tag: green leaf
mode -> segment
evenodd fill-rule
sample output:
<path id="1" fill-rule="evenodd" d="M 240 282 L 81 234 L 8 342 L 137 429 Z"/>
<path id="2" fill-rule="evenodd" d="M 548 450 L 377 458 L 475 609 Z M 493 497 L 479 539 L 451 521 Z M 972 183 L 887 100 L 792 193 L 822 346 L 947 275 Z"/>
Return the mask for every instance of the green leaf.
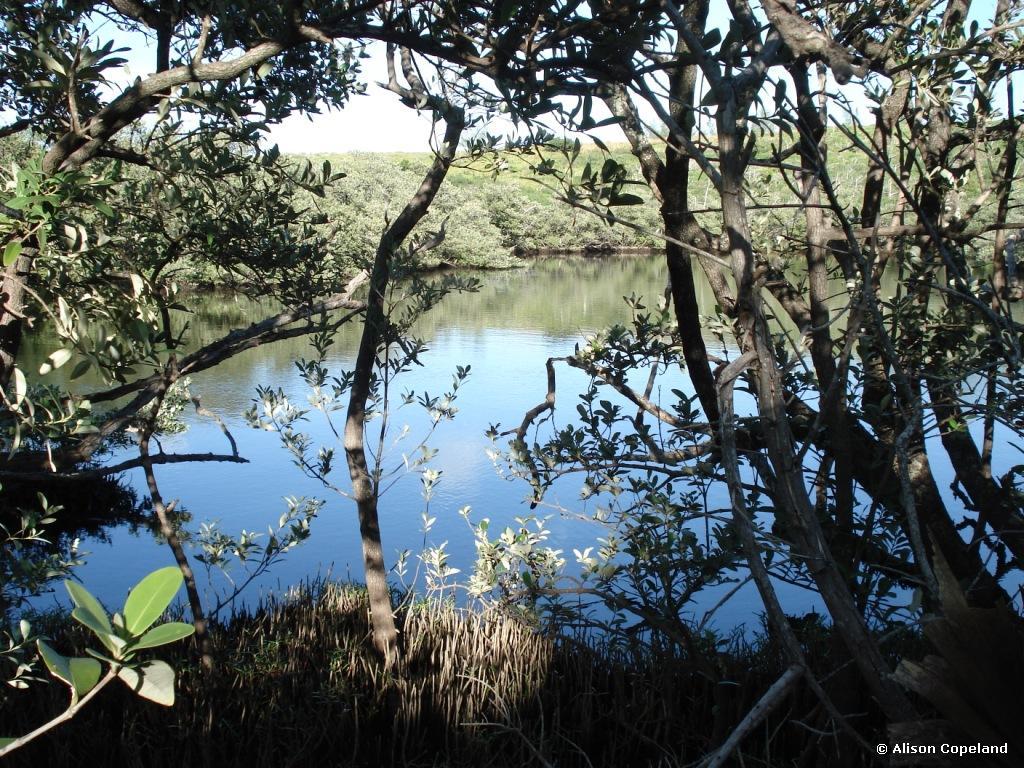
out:
<path id="1" fill-rule="evenodd" d="M 51 71 L 59 75 L 66 75 L 66 67 L 54 57 L 42 51 L 35 51 L 34 53 L 44 66 Z"/>
<path id="2" fill-rule="evenodd" d="M 19 240 L 13 240 L 8 242 L 4 250 L 3 257 L 3 266 L 6 267 L 11 265 L 16 261 L 22 250 L 22 242 Z"/>
<path id="3" fill-rule="evenodd" d="M 156 112 L 157 122 L 162 121 L 169 113 L 171 104 L 169 98 L 163 98 L 159 105 Z"/>
<path id="4" fill-rule="evenodd" d="M 35 642 L 47 668 L 54 677 L 66 683 L 71 687 L 72 699 L 73 703 L 90 691 L 98 681 L 102 669 L 95 658 L 69 658 L 58 653 L 44 640 L 40 639 Z"/>
<path id="5" fill-rule="evenodd" d="M 102 668 L 99 662 L 92 658 L 76 658 L 69 659 L 69 667 L 73 685 L 72 686 L 77 697 L 85 696 L 98 682 L 102 672 Z"/>
<path id="6" fill-rule="evenodd" d="M 5 747 L 12 743 L 17 739 L 9 737 L 0 737 L 0 749 Z"/>
<path id="7" fill-rule="evenodd" d="M 60 368 L 63 364 L 64 366 L 74 353 L 71 349 L 65 348 L 61 348 L 49 355 L 50 363 L 54 369 Z"/>
<path id="8" fill-rule="evenodd" d="M 91 361 L 87 359 L 79 361 L 74 368 L 70 377 L 73 380 L 78 378 L 87 373 L 91 366 Z"/>
<path id="9" fill-rule="evenodd" d="M 51 371 L 60 368 L 70 360 L 73 354 L 72 350 L 65 348 L 61 348 L 52 353 L 44 363 L 40 365 L 39 372 L 40 375 L 46 375 Z"/>
<path id="10" fill-rule="evenodd" d="M 172 622 L 155 627 L 147 632 L 132 646 L 132 650 L 139 650 L 145 648 L 151 648 L 175 642 L 193 634 L 195 630 L 193 625 L 181 622 Z"/>
<path id="11" fill-rule="evenodd" d="M 722 40 L 722 34 L 720 29 L 716 28 L 712 28 L 704 37 L 702 41 L 703 46 L 707 51 L 719 44 Z"/>
<path id="12" fill-rule="evenodd" d="M 103 621 L 87 610 L 82 608 L 75 608 L 72 612 L 72 618 L 92 631 L 101 638 L 112 635 L 113 631 L 105 625 Z"/>
<path id="13" fill-rule="evenodd" d="M 73 687 L 72 679 L 73 679 L 68 658 L 63 656 L 57 652 L 48 644 L 42 638 L 36 641 L 38 649 L 47 667 L 53 675 L 67 684 Z"/>
<path id="14" fill-rule="evenodd" d="M 637 195 L 628 193 L 614 195 L 609 201 L 609 205 L 612 206 L 635 205 L 643 204 L 645 202 L 643 198 Z"/>
<path id="15" fill-rule="evenodd" d="M 31 204 L 32 200 L 30 197 L 22 196 L 16 196 L 7 200 L 5 204 L 7 208 L 14 210 L 22 210 Z"/>
<path id="16" fill-rule="evenodd" d="M 153 572 L 147 576 L 133 588 L 129 594 L 124 607 L 124 613 L 126 629 L 134 636 L 140 635 L 147 629 L 164 613 L 183 582 L 181 571 L 175 566 L 169 566 Z"/>
<path id="17" fill-rule="evenodd" d="M 102 625 L 95 623 L 95 617 L 81 609 L 75 609 L 72 613 L 72 617 L 94 632 L 94 633 L 115 658 L 120 659 L 124 657 L 124 650 L 127 644 L 125 640 L 120 637 L 114 631 L 109 632 L 104 630 Z"/>
<path id="18" fill-rule="evenodd" d="M 134 297 L 137 298 L 142 295 L 145 286 L 142 277 L 132 272 L 129 277 L 132 287 Z"/>
<path id="19" fill-rule="evenodd" d="M 68 592 L 77 609 L 72 615 L 86 626 L 92 629 L 94 624 L 103 633 L 114 633 L 106 612 L 101 603 L 81 585 L 71 580 L 65 580 L 65 585 Z M 81 617 L 88 614 L 91 624 L 74 615 L 77 611 Z"/>
<path id="20" fill-rule="evenodd" d="M 509 2 L 509 0 L 503 0 L 500 7 L 499 14 L 499 24 L 505 24 L 514 16 L 521 6 L 521 3 L 513 2 Z"/>
<path id="21" fill-rule="evenodd" d="M 86 654 L 103 663 L 109 664 L 115 667 L 122 663 L 122 660 L 112 658 L 90 648 L 86 648 Z"/>
<path id="22" fill-rule="evenodd" d="M 27 381 L 23 371 L 19 368 L 15 367 L 13 372 L 15 400 L 15 407 L 18 408 L 24 400 L 27 394 Z"/>
<path id="23" fill-rule="evenodd" d="M 174 684 L 175 672 L 168 664 L 162 661 L 154 661 L 137 668 L 123 667 L 116 673 L 125 683 L 130 688 L 140 696 L 165 706 L 173 705 L 175 697 Z"/>

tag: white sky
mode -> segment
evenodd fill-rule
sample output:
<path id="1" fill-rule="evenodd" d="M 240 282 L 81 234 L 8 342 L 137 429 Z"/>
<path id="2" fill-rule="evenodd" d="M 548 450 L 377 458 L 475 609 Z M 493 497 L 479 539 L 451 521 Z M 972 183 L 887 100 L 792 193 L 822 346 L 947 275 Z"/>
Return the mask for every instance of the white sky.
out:
<path id="1" fill-rule="evenodd" d="M 375 42 L 367 45 L 368 58 L 361 59 L 360 81 L 366 85 L 364 94 L 353 95 L 343 108 L 311 115 L 297 114 L 270 128 L 269 143 L 277 143 L 283 153 L 306 154 L 356 152 L 422 152 L 430 149 L 432 123 L 428 113 L 420 113 L 402 104 L 397 96 L 379 85 L 387 79 L 384 44 Z M 128 61 L 121 69 L 108 71 L 107 76 L 110 83 L 109 98 L 114 96 L 139 76 L 144 77 L 153 72 L 155 57 L 151 41 L 141 34 L 133 33 L 128 35 L 118 34 L 117 45 L 131 48 L 119 55 Z M 602 141 L 623 141 L 622 133 L 614 126 L 608 126 L 595 132 Z M 501 120 L 486 127 L 490 132 L 505 135 L 514 129 L 510 120 Z M 100 25 L 93 30 L 97 42 L 105 42 L 104 26 Z M 607 116 L 599 104 L 595 109 L 595 118 L 599 120 Z"/>
<path id="2" fill-rule="evenodd" d="M 362 59 L 361 81 L 367 84 L 365 94 L 352 96 L 342 109 L 310 116 L 295 114 L 270 130 L 270 140 L 277 143 L 283 153 L 317 153 L 363 151 L 426 151 L 429 147 L 431 121 L 429 117 L 401 104 L 398 97 L 376 84 L 387 79 L 383 45 L 375 44 L 369 47 L 370 58 Z"/>
<path id="3" fill-rule="evenodd" d="M 285 153 L 330 153 L 356 151 L 377 152 L 406 151 L 415 152 L 428 150 L 430 146 L 431 122 L 429 117 L 401 104 L 397 96 L 376 84 L 386 79 L 383 44 L 375 43 L 366 48 L 371 57 L 361 60 L 362 68 L 361 81 L 367 85 L 365 94 L 353 96 L 343 109 L 309 116 L 297 114 L 271 129 L 270 138 Z M 154 58 L 150 41 L 138 33 L 126 35 L 121 32 L 116 35 L 116 44 L 132 49 L 122 54 L 129 61 L 120 72 L 108 72 L 114 91 L 126 86 L 136 77 L 152 73 Z M 725 27 L 728 14 L 723 0 L 714 0 L 708 26 Z M 972 6 L 972 17 L 987 21 L 994 6 L 993 0 L 983 0 Z M 604 142 L 620 142 L 624 138 L 616 125 L 596 130 L 596 135 Z M 109 38 L 113 31 L 102 21 L 91 30 L 99 43 Z M 507 134 L 511 129 L 511 123 L 504 121 L 487 127 L 492 133 Z M 864 104 L 859 87 L 843 89 L 848 95 Z M 601 104 L 595 104 L 595 119 L 607 116 Z M 652 110 L 642 110 L 643 118 L 656 123 Z"/>
<path id="4" fill-rule="evenodd" d="M 270 129 L 269 140 L 277 143 L 283 153 L 306 154 L 351 152 L 421 152 L 430 150 L 432 124 L 429 113 L 420 113 L 402 104 L 398 97 L 378 84 L 387 80 L 385 46 L 381 43 L 371 43 L 366 50 L 370 57 L 362 59 L 360 81 L 366 84 L 365 93 L 352 96 L 342 109 L 308 116 L 296 114 Z M 515 131 L 510 119 L 497 119 L 487 126 L 476 128 L 505 136 Z M 614 125 L 593 131 L 604 142 L 623 141 L 621 131 Z M 608 116 L 602 105 L 596 105 L 594 118 L 599 120 Z"/>
<path id="5" fill-rule="evenodd" d="M 362 60 L 363 74 L 361 80 L 367 84 L 366 93 L 352 98 L 343 109 L 310 117 L 299 115 L 293 116 L 271 130 L 270 136 L 285 153 L 318 153 L 360 151 L 426 151 L 429 147 L 431 124 L 430 119 L 401 104 L 397 97 L 376 84 L 387 79 L 383 44 L 373 43 L 367 49 L 371 57 Z M 707 28 L 719 27 L 723 33 L 728 29 L 729 12 L 724 0 L 712 0 Z M 854 84 L 839 88 L 830 77 L 830 86 L 844 93 L 860 112 L 868 107 L 861 85 Z M 972 4 L 970 18 L 984 23 L 990 20 L 994 9 L 994 0 L 981 0 Z M 624 138 L 618 126 L 612 125 L 591 132 L 604 142 L 622 142 Z M 489 126 L 492 133 L 508 133 L 512 128 L 510 122 Z M 657 124 L 653 110 L 641 104 L 641 118 Z M 602 104 L 595 104 L 595 119 L 600 120 L 608 115 Z"/>

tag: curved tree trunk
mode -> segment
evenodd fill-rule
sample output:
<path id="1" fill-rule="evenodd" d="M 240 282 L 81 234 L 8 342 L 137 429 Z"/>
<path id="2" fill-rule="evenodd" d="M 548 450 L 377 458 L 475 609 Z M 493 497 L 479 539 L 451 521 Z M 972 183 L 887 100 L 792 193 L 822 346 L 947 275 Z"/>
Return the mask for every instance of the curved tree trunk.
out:
<path id="1" fill-rule="evenodd" d="M 397 642 L 398 632 L 395 624 L 381 541 L 378 508 L 379 488 L 367 461 L 365 447 L 365 425 L 367 401 L 371 392 L 378 352 L 388 320 L 385 297 L 391 274 L 391 261 L 396 250 L 426 213 L 445 177 L 456 153 L 465 123 L 464 112 L 438 99 L 430 99 L 407 67 L 406 75 L 412 90 L 399 86 L 392 67 L 391 87 L 402 91 L 403 99 L 415 103 L 425 99 L 447 126 L 441 147 L 418 189 L 392 224 L 386 229 L 377 247 L 371 276 L 365 321 L 356 359 L 344 432 L 344 445 L 358 513 L 374 645 L 388 662 L 396 662 L 400 656 Z M 408 56 L 403 50 L 403 64 Z"/>

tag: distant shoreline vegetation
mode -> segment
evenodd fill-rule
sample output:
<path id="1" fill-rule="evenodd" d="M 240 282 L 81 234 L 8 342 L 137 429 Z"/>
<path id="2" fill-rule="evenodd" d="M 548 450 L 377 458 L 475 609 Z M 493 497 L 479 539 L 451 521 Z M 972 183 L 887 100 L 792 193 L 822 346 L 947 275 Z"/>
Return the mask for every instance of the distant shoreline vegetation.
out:
<path id="1" fill-rule="evenodd" d="M 429 214 L 418 229 L 421 236 L 444 227 L 445 237 L 440 245 L 417 256 L 422 268 L 449 267 L 503 269 L 517 266 L 520 258 L 557 255 L 593 255 L 661 249 L 659 209 L 645 188 L 637 186 L 648 203 L 631 207 L 630 218 L 637 219 L 645 231 L 610 225 L 590 213 L 572 208 L 531 176 L 526 160 L 512 157 L 509 170 L 494 177 L 491 173 L 464 165 L 453 167 Z M 345 175 L 329 187 L 324 198 L 306 200 L 326 215 L 326 228 L 332 232 L 330 258 L 336 263 L 357 264 L 375 251 L 385 217 L 395 214 L 414 191 L 432 158 L 429 153 L 353 153 L 337 155 L 295 156 L 297 162 L 309 161 L 315 169 L 327 161 L 335 171 Z M 225 279 L 207 264 L 183 261 L 176 265 L 177 277 L 184 284 L 223 284 Z"/>
<path id="2" fill-rule="evenodd" d="M 416 230 L 421 237 L 444 226 L 445 237 L 438 246 L 417 255 L 417 265 L 424 270 L 439 268 L 509 269 L 521 265 L 522 258 L 660 253 L 664 246 L 660 205 L 636 170 L 627 144 L 609 146 L 606 154 L 593 145 L 584 145 L 573 163 L 573 175 L 579 176 L 588 163 L 598 169 L 609 158 L 629 170 L 628 192 L 644 202 L 613 210 L 630 224 L 610 224 L 590 211 L 574 207 L 564 200 L 556 178 L 535 173 L 538 157 L 514 152 L 502 153 L 503 170 L 496 174 L 482 161 L 462 157 L 454 163 L 426 218 Z M 300 192 L 297 202 L 306 203 L 326 218 L 323 230 L 331 232 L 330 264 L 351 272 L 375 251 L 384 221 L 395 214 L 415 190 L 434 157 L 429 153 L 354 153 L 287 155 L 287 159 L 317 169 L 325 164 L 342 177 L 329 184 L 322 199 Z M 754 214 L 752 222 L 768 257 L 773 256 L 772 235 L 797 236 L 803 225 L 789 188 L 760 178 L 752 182 L 752 194 L 763 207 Z M 228 275 L 203 262 L 185 259 L 174 266 L 181 284 L 226 285 Z M 710 182 L 702 176 L 691 188 L 691 207 L 703 224 L 713 230 L 721 227 L 719 211 L 713 207 Z M 837 153 L 831 163 L 839 180 L 855 179 L 864 171 L 849 153 Z M 567 171 L 569 158 L 553 150 L 550 158 L 561 173 Z"/>

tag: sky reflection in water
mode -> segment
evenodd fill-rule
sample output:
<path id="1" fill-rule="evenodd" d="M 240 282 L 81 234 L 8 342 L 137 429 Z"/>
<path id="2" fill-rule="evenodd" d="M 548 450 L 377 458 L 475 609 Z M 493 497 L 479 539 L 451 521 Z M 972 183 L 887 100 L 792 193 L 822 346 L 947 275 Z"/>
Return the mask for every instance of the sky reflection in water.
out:
<path id="1" fill-rule="evenodd" d="M 456 420 L 442 423 L 429 443 L 440 452 L 430 466 L 443 474 L 429 507 L 437 521 L 427 543 L 436 546 L 446 541 L 451 565 L 466 574 L 474 561 L 473 534 L 457 510 L 469 505 L 472 519 L 490 518 L 492 535 L 528 511 L 528 483 L 500 479 L 485 450 L 492 445 L 484 433 L 492 423 L 511 429 L 545 394 L 544 362 L 548 357 L 569 354 L 585 333 L 630 318 L 622 297 L 634 293 L 655 304 L 665 285 L 663 260 L 656 256 L 536 262 L 518 271 L 479 274 L 482 284 L 478 293 L 450 296 L 416 328 L 430 345 L 424 364 L 399 378 L 395 389 L 440 394 L 449 388 L 456 365 L 472 364 L 472 373 L 458 395 Z M 248 465 L 205 463 L 157 467 L 162 493 L 191 515 L 190 531 L 204 521 L 218 520 L 224 532 L 265 531 L 285 510 L 284 496 L 316 496 L 327 500 L 310 538 L 245 593 L 247 601 L 321 574 L 358 581 L 362 571 L 355 506 L 302 474 L 274 434 L 250 429 L 241 417 L 260 384 L 283 388 L 298 405 L 306 402 L 307 391 L 292 361 L 312 353 L 302 340 L 291 340 L 248 352 L 194 378 L 192 390 L 227 423 Z M 168 548 L 145 533 L 109 530 L 109 543 L 82 541 L 82 549 L 91 553 L 78 576 L 107 603 L 119 605 L 129 587 L 152 569 L 173 562 Z M 423 546 L 421 515 L 425 508 L 419 476 L 405 473 L 380 500 L 382 536 L 389 567 L 403 548 L 417 553 Z M 189 323 L 194 346 L 273 312 L 272 303 L 210 296 Z M 229 452 L 219 425 L 187 411 L 188 432 L 162 440 L 166 452 Z M 552 546 L 563 550 L 571 562 L 573 548 L 584 549 L 605 532 L 597 523 L 555 515 L 550 522 Z M 407 406 L 393 415 L 394 435 L 408 422 L 409 436 L 387 452 L 386 465 L 396 467 L 424 434 L 428 423 L 418 406 Z M 559 406 L 554 423 L 562 425 L 575 417 L 576 396 L 588 383 L 583 373 L 563 366 L 558 369 Z M 716 623 L 725 629 L 743 622 L 756 625 L 760 602 L 754 590 L 746 587 L 720 614 Z M 547 499 L 585 517 L 596 508 L 579 500 L 580 476 L 562 479 Z M 335 479 L 348 485 L 344 459 L 320 413 L 312 412 L 305 426 L 315 445 L 336 446 Z M 358 329 L 355 325 L 341 333 L 327 363 L 336 373 L 352 364 Z M 785 587 L 783 596 L 793 613 L 803 613 L 815 603 L 806 592 Z M 669 401 L 671 387 L 690 389 L 679 372 L 663 377 L 660 386 Z M 133 471 L 125 479 L 143 495 L 142 471 Z M 728 500 L 720 487 L 709 505 L 724 509 Z M 714 310 L 710 295 L 701 297 L 708 315 Z M 707 594 L 705 608 L 715 602 L 721 591 Z"/>

